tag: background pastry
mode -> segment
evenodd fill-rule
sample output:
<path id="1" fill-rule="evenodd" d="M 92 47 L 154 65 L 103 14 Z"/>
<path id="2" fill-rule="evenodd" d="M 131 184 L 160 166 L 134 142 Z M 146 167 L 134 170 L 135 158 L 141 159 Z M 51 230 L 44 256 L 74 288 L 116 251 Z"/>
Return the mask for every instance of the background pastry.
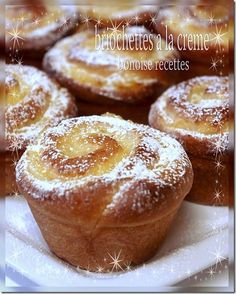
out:
<path id="1" fill-rule="evenodd" d="M 232 1 L 199 1 L 194 5 L 175 5 L 163 6 L 160 10 L 158 16 L 158 21 L 155 27 L 155 30 L 165 37 L 167 28 L 168 35 L 173 34 L 175 45 L 179 44 L 181 49 L 180 53 L 183 58 L 190 61 L 190 71 L 185 74 L 189 74 L 188 78 L 193 77 L 195 67 L 198 68 L 200 64 L 202 68 L 202 72 L 198 72 L 195 76 L 204 74 L 211 75 L 216 68 L 212 67 L 212 63 L 218 60 L 217 65 L 219 72 L 226 75 L 228 71 L 233 69 L 232 64 L 229 64 L 229 60 L 228 56 L 233 54 L 233 49 L 234 37 L 233 30 L 234 26 L 233 19 L 233 12 Z M 206 47 L 204 47 L 204 38 L 206 38 Z M 197 49 L 194 49 L 194 45 Z"/>
<path id="2" fill-rule="evenodd" d="M 188 154 L 193 166 L 194 174 L 194 181 L 192 189 L 186 199 L 203 204 L 226 205 L 233 202 L 233 196 L 229 192 L 229 171 L 230 167 L 229 156 L 228 148 L 229 142 L 229 133 L 233 128 L 233 116 L 229 108 L 229 82 L 228 77 L 206 76 L 202 76 L 181 83 L 170 88 L 160 96 L 152 106 L 149 117 L 150 125 L 153 127 L 170 134 L 179 140 L 183 145 Z"/>
<path id="3" fill-rule="evenodd" d="M 183 148 L 178 142 L 167 135 L 144 125 L 139 125 L 110 115 L 83 117 L 65 120 L 56 127 L 47 130 L 34 145 L 29 146 L 19 162 L 16 169 L 18 186 L 21 192 L 26 198 L 44 237 L 50 248 L 56 255 L 74 265 L 92 271 L 97 271 L 99 267 L 103 271 L 114 271 L 119 270 L 127 264 L 140 264 L 155 254 L 169 227 L 183 199 L 191 188 L 193 176 L 191 164 Z M 110 255 L 119 254 L 121 260 L 120 267 L 116 267 L 109 261 Z"/>
<path id="4" fill-rule="evenodd" d="M 155 16 L 158 11 L 158 7 L 153 5 L 130 5 L 108 6 L 103 5 L 97 6 L 91 5 L 95 3 L 91 3 L 90 5 L 83 6 L 82 5 L 80 9 L 81 13 L 81 19 L 82 23 L 86 23 L 89 21 L 91 21 L 98 25 L 99 27 L 116 26 L 120 24 L 139 25 L 143 25 L 150 21 L 151 18 Z"/>
<path id="5" fill-rule="evenodd" d="M 62 85 L 67 87 L 78 99 L 90 102 L 96 104 L 103 104 L 107 106 L 106 111 L 113 111 L 117 114 L 124 115 L 118 111 L 120 104 L 136 104 L 146 102 L 149 106 L 156 95 L 162 92 L 165 87 L 173 82 L 175 73 L 156 69 L 160 61 L 167 62 L 179 57 L 176 51 L 160 50 L 156 49 L 156 44 L 157 40 L 143 27 L 135 27 L 126 28 L 124 32 L 119 32 L 102 31 L 101 36 L 118 43 L 113 44 L 115 50 L 109 50 L 97 49 L 96 39 L 92 30 L 82 31 L 57 43 L 45 56 L 43 65 L 45 70 L 59 81 Z M 135 47 L 135 50 L 130 50 L 130 46 L 136 46 L 137 43 L 134 39 L 135 36 L 143 41 L 143 38 L 150 36 L 150 40 L 146 42 L 146 46 L 154 46 L 149 50 Z M 139 65 L 143 61 L 150 62 L 150 68 L 142 70 L 130 69 L 123 68 L 124 64 L 131 66 Z M 119 46 L 125 46 L 128 50 L 118 50 Z M 110 105 L 115 105 L 111 110 Z M 133 112 L 133 106 L 131 111 Z"/>
<path id="6" fill-rule="evenodd" d="M 77 8 L 71 5 L 65 6 L 46 5 L 45 1 L 36 1 L 33 5 L 31 1 L 26 1 L 21 3 L 21 5 L 7 5 L 5 14 L 6 20 L 6 48 L 9 59 L 14 58 L 14 53 L 16 49 L 24 53 L 24 60 L 34 57 L 42 57 L 46 50 L 54 44 L 58 40 L 69 33 L 73 29 L 75 28 L 79 18 L 79 14 Z"/>
<path id="7" fill-rule="evenodd" d="M 4 7 L 2 4 L 0 7 L 0 57 L 4 58 L 3 57 L 5 52 L 5 22 Z"/>
<path id="8" fill-rule="evenodd" d="M 6 81 L 5 85 L 6 89 L 6 101 L 7 101 L 5 117 L 6 141 L 6 150 L 5 155 L 7 176 L 6 174 L 6 194 L 8 194 L 16 189 L 14 178 L 15 176 L 14 168 L 17 161 L 24 151 L 27 146 L 34 141 L 39 134 L 47 127 L 58 124 L 62 119 L 75 116 L 77 113 L 77 108 L 71 96 L 66 89 L 61 88 L 44 73 L 36 68 L 28 66 L 8 65 L 6 67 Z"/>

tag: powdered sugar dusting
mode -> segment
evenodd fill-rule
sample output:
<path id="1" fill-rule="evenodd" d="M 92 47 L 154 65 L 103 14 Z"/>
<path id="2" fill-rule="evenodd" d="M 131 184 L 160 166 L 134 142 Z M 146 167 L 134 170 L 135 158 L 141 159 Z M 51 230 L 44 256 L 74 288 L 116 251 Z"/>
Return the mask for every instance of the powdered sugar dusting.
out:
<path id="1" fill-rule="evenodd" d="M 229 131 L 231 127 L 231 120 L 229 108 L 229 84 L 228 77 L 208 76 L 201 76 L 181 83 L 168 89 L 153 105 L 150 114 L 150 121 L 153 126 L 157 125 L 156 127 L 173 134 L 178 133 L 177 137 L 181 140 L 181 136 L 190 136 L 195 140 L 206 141 L 209 143 L 206 147 L 209 152 L 214 152 L 214 144 L 222 138 L 224 146 L 221 148 L 227 149 Z"/>
<path id="2" fill-rule="evenodd" d="M 149 98 L 150 96 L 146 97 L 148 92 L 153 90 L 159 85 L 164 85 L 165 83 L 161 74 L 156 70 L 156 66 L 161 61 L 175 59 L 178 55 L 177 51 L 159 50 L 156 49 L 156 41 L 154 38 L 154 49 L 147 51 L 141 49 L 133 50 L 117 50 L 121 46 L 116 46 L 116 42 L 123 42 L 127 45 L 130 41 L 131 37 L 139 36 L 141 39 L 143 35 L 150 34 L 144 27 L 133 26 L 132 29 L 125 29 L 124 33 L 118 32 L 121 37 L 114 40 L 114 50 L 104 49 L 98 49 L 95 40 L 93 30 L 88 30 L 77 33 L 58 42 L 52 49 L 48 51 L 44 58 L 44 68 L 55 76 L 61 83 L 73 88 L 74 83 L 74 91 L 78 92 L 78 87 L 86 88 L 88 92 L 92 92 L 106 97 L 111 99 L 134 102 Z M 149 60 L 149 69 L 137 70 L 127 70 L 120 65 L 127 63 L 130 64 L 137 63 L 141 60 Z M 104 35 L 112 36 L 114 33 L 104 31 Z M 103 40 L 101 44 L 106 44 L 110 40 Z M 82 94 L 80 99 L 85 99 Z M 128 49 L 130 47 L 125 45 Z M 99 33 L 103 36 L 102 32 Z"/>
<path id="3" fill-rule="evenodd" d="M 64 118 L 72 117 L 76 111 L 76 107 L 72 107 L 73 103 L 72 98 L 66 89 L 60 88 L 52 81 L 48 77 L 45 73 L 33 67 L 28 66 L 6 65 L 6 81 L 7 99 L 8 103 L 5 116 L 6 118 L 6 138 L 8 142 L 8 149 L 13 150 L 12 146 L 17 140 L 19 144 L 23 148 L 35 139 L 42 130 L 48 126 L 56 125 L 58 123 Z"/>
<path id="4" fill-rule="evenodd" d="M 137 186 L 133 195 L 132 207 L 136 212 L 141 213 L 159 201 L 164 201 L 162 193 L 157 192 L 160 187 L 170 187 L 173 192 L 180 182 L 184 182 L 187 171 L 191 170 L 191 164 L 184 150 L 178 142 L 165 134 L 146 126 L 128 122 L 116 117 L 106 116 L 92 116 L 65 120 L 56 127 L 47 130 L 35 145 L 29 146 L 17 165 L 16 173 L 18 181 L 24 181 L 25 192 L 35 198 L 42 200 L 49 197 L 68 197 L 74 193 L 88 190 L 92 186 L 91 195 L 96 192 L 96 186 L 109 188 L 113 195 L 104 210 L 103 215 L 114 209 L 119 201 L 128 201 L 125 196 L 126 191 L 133 190 L 133 186 Z M 65 136 L 78 136 L 81 144 L 76 151 L 80 155 L 71 157 L 65 154 L 57 143 Z M 106 138 L 100 143 L 95 140 L 95 150 L 88 141 L 90 134 Z M 78 169 L 76 173 L 64 166 L 66 173 L 58 167 L 61 163 L 70 164 L 70 159 L 74 170 Z M 107 149 L 106 139 L 113 145 L 113 149 Z M 98 154 L 94 161 L 91 165 L 90 158 L 94 154 Z M 35 174 L 32 164 L 36 166 L 39 161 L 38 170 Z M 106 146 L 104 153 L 100 156 L 102 146 Z M 115 157 L 117 158 L 114 164 L 109 164 Z M 98 167 L 98 171 L 93 171 L 94 165 Z M 86 151 L 82 155 L 80 153 L 82 149 Z M 85 144 L 89 144 L 88 151 Z M 154 187 L 150 191 L 150 184 Z M 108 157 L 107 162 L 103 157 Z M 81 166 L 81 157 L 83 161 Z"/>

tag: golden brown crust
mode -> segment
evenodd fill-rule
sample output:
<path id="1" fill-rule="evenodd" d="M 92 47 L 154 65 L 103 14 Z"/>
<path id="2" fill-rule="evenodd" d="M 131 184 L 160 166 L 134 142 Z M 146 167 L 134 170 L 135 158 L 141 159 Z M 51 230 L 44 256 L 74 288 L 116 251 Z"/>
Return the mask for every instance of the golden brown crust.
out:
<path id="1" fill-rule="evenodd" d="M 72 93 L 80 99 L 96 103 L 113 103 L 116 101 L 120 101 L 128 103 L 139 103 L 145 100 L 151 99 L 158 93 L 168 84 L 167 79 L 171 83 L 170 74 L 162 70 L 155 70 L 156 66 L 158 67 L 160 60 L 168 62 L 178 56 L 176 51 L 156 50 L 156 40 L 153 40 L 154 44 L 154 49 L 149 51 L 141 50 L 118 50 L 115 45 L 115 50 L 96 50 L 94 33 L 91 29 L 86 31 L 80 32 L 59 42 L 45 55 L 43 65 L 44 69 L 57 79 L 63 85 L 72 91 Z M 104 31 L 101 36 L 105 35 L 111 38 L 116 38 L 118 33 L 122 37 L 121 44 L 123 39 L 126 45 L 130 42 L 135 35 L 141 38 L 145 35 L 151 35 L 142 27 L 125 28 L 125 33 Z M 120 68 L 122 64 L 133 65 L 143 59 L 150 62 L 151 69 L 141 70 L 125 70 Z"/>
<path id="2" fill-rule="evenodd" d="M 71 222 L 70 216 L 56 216 L 52 206 L 52 214 L 49 210 L 42 207 L 43 203 L 27 198 L 33 214 L 50 249 L 54 253 L 59 257 L 73 265 L 80 268 L 95 272 L 112 272 L 124 270 L 131 268 L 144 262 L 154 256 L 166 235 L 177 211 L 177 209 L 173 211 L 161 218 L 153 222 L 139 226 L 115 227 L 96 227 L 92 233 L 83 226 L 77 225 Z M 118 257 L 119 262 L 119 266 L 114 266 L 114 259 Z"/>
<path id="3" fill-rule="evenodd" d="M 153 127 L 170 134 L 181 142 L 192 161 L 195 177 L 193 187 L 188 197 L 188 199 L 211 205 L 214 200 L 215 205 L 229 204 L 229 198 L 228 192 L 229 190 L 227 176 L 228 178 L 228 162 L 229 132 L 233 127 L 233 118 L 229 108 L 229 82 L 228 77 L 206 76 L 202 76 L 186 81 L 172 87 L 162 94 L 152 106 L 149 116 L 149 124 Z M 214 198 L 218 187 L 221 192 L 221 200 Z M 209 166 L 214 167 L 214 171 L 210 173 Z M 219 167 L 225 172 L 219 172 Z M 219 179 L 215 177 L 220 173 Z M 206 188 L 205 183 L 208 183 Z"/>
<path id="4" fill-rule="evenodd" d="M 19 5 L 8 5 L 6 8 L 6 49 L 10 52 L 17 49 L 24 53 L 26 59 L 33 57 L 41 57 L 46 50 L 50 47 L 58 40 L 69 33 L 76 25 L 79 18 L 79 14 L 75 6 L 65 6 L 45 5 L 41 3 L 32 6 L 32 3 L 24 4 Z M 18 33 L 19 37 L 17 41 L 13 37 L 16 32 Z"/>
<path id="5" fill-rule="evenodd" d="M 68 238 L 76 238 L 69 231 L 76 229 L 78 239 L 85 238 L 88 242 L 84 245 L 82 240 L 77 246 L 86 250 L 89 242 L 92 247 L 99 241 L 95 237 L 102 232 L 101 239 L 107 234 L 111 235 L 113 245 L 117 249 L 120 241 L 116 239 L 116 233 L 124 228 L 124 236 L 129 232 L 145 234 L 144 228 L 149 233 L 152 226 L 158 223 L 157 231 L 162 229 L 158 226 L 165 216 L 174 214 L 191 187 L 193 177 L 191 164 L 182 147 L 177 141 L 164 134 L 145 126 L 122 120 L 118 117 L 106 116 L 92 116 L 66 120 L 54 128 L 48 129 L 41 137 L 36 145 L 28 147 L 17 166 L 17 180 L 20 191 L 26 197 L 45 236 L 54 252 L 74 264 L 88 268 L 84 263 L 86 255 L 71 258 L 69 250 L 62 254 L 62 247 L 57 245 L 53 242 L 54 238 L 61 238 L 68 241 L 60 230 L 53 237 L 48 233 L 42 220 L 51 218 L 53 228 L 58 224 L 68 224 L 68 234 Z M 128 261 L 135 262 L 144 261 L 147 257 L 145 252 L 136 252 L 133 256 L 140 253 L 140 257 Z M 89 253 L 91 258 L 104 254 L 105 247 L 101 246 L 101 251 Z M 152 244 L 152 238 L 146 240 L 145 246 L 156 248 L 157 244 Z M 125 244 L 121 244 L 122 250 L 127 253 Z M 96 270 L 93 264 L 91 270 Z M 165 232 L 169 226 L 167 222 Z"/>

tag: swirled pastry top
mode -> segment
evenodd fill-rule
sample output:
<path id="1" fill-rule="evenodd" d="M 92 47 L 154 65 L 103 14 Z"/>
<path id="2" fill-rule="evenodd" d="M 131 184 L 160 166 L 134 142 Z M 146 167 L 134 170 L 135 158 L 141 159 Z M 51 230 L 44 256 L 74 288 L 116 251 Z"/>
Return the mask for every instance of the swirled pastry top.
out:
<path id="1" fill-rule="evenodd" d="M 126 5 L 122 5 L 117 6 L 106 6 L 102 5 L 98 6 L 91 5 L 81 6 L 82 22 L 86 22 L 88 20 L 92 20 L 100 26 L 118 25 L 121 22 L 126 23 L 131 25 L 138 24 L 143 24 L 149 20 L 157 13 L 158 9 L 156 6 L 148 5 L 132 5 L 134 6 Z"/>
<path id="2" fill-rule="evenodd" d="M 234 38 L 233 32 L 234 28 L 233 18 L 231 14 L 233 10 L 229 12 L 229 7 L 227 7 L 227 1 L 221 1 L 221 5 L 215 1 L 208 3 L 204 1 L 200 1 L 199 5 L 191 5 L 185 6 L 179 5 L 171 6 L 167 6 L 161 9 L 158 16 L 159 21 L 156 29 L 164 33 L 165 33 L 165 25 L 168 29 L 168 33 L 174 35 L 175 39 L 179 36 L 179 45 L 187 47 L 187 41 L 185 41 L 183 36 L 187 34 L 192 39 L 196 34 L 195 46 L 199 43 L 198 39 L 202 35 L 209 35 L 209 41 L 206 46 L 210 46 L 208 50 L 203 50 L 199 47 L 197 51 L 191 50 L 192 54 L 196 53 L 200 56 L 207 54 L 211 55 L 212 51 L 218 49 L 223 50 L 226 54 L 230 48 L 233 48 Z M 182 54 L 190 50 L 186 49 L 181 51 Z M 206 60 L 200 60 L 206 62 Z"/>
<path id="3" fill-rule="evenodd" d="M 152 127 L 165 131 L 173 135 L 183 143 L 187 151 L 201 156 L 211 154 L 224 153 L 228 146 L 229 131 L 233 128 L 233 119 L 230 114 L 229 105 L 229 82 L 228 77 L 208 76 L 202 76 L 188 80 L 170 88 L 160 96 L 152 106 L 149 116 L 149 121 Z"/>
<path id="4" fill-rule="evenodd" d="M 167 73 L 163 70 L 156 70 L 156 66 L 161 61 L 169 61 L 178 56 L 177 51 L 172 51 L 164 50 L 158 50 L 156 38 L 152 35 L 143 27 L 134 26 L 120 31 L 111 31 L 109 30 L 100 32 L 100 36 L 101 44 L 110 44 L 108 50 L 100 48 L 94 35 L 94 31 L 90 30 L 80 32 L 59 42 L 45 55 L 44 62 L 44 66 L 45 70 L 55 75 L 58 80 L 63 84 L 72 87 L 79 92 L 83 88 L 83 94 L 87 91 L 113 99 L 128 102 L 136 102 L 144 99 L 156 86 L 167 82 Z M 143 62 L 149 62 L 151 68 L 140 70 L 125 70 L 122 64 L 139 64 Z M 142 43 L 145 37 L 147 47 L 152 41 L 154 46 L 147 50 L 141 48 L 133 47 Z M 134 50 L 129 50 L 131 44 Z M 148 35 L 153 40 L 147 39 Z M 168 73 L 169 81 L 171 73 Z"/>
<path id="5" fill-rule="evenodd" d="M 24 149 L 29 143 L 33 141 L 40 132 L 45 128 L 49 126 L 55 125 L 65 118 L 66 118 L 76 115 L 76 108 L 73 99 L 67 90 L 63 88 L 61 88 L 43 72 L 33 67 L 29 66 L 7 65 L 6 68 L 6 79 L 5 83 L 6 93 L 6 101 L 7 101 L 5 117 L 6 125 L 6 137 L 8 149 L 13 150 Z"/>
<path id="6" fill-rule="evenodd" d="M 74 28 L 79 18 L 79 15 L 76 7 L 71 5 L 67 6 L 49 5 L 39 6 L 30 4 L 31 5 L 10 5 L 6 6 L 6 44 L 7 48 L 12 47 L 20 49 L 30 49 L 34 50 L 45 49 L 53 44 L 73 28 Z"/>
<path id="7" fill-rule="evenodd" d="M 165 134 L 146 126 L 135 124 L 117 117 L 105 116 L 91 116 L 65 120 L 56 127 L 50 128 L 43 134 L 36 144 L 29 146 L 19 162 L 17 169 L 17 181 L 23 183 L 24 195 L 43 201 L 38 204 L 46 206 L 51 203 L 59 213 L 65 205 L 64 213 L 70 213 L 73 222 L 82 222 L 88 225 L 99 223 L 108 226 L 116 224 L 123 225 L 147 223 L 151 220 L 157 219 L 178 206 L 192 185 L 192 169 L 191 164 L 183 148 L 176 140 Z"/>

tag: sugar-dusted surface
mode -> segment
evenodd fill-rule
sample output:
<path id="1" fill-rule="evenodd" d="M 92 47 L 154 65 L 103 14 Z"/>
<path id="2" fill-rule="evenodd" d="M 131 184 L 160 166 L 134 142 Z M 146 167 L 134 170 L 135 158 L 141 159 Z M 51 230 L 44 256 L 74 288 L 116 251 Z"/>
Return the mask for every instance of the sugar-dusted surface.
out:
<path id="1" fill-rule="evenodd" d="M 175 40 L 183 31 L 187 34 L 192 36 L 203 33 L 209 36 L 208 50 L 183 50 L 181 54 L 188 54 L 189 60 L 197 56 L 198 56 L 197 62 L 206 62 L 210 59 L 202 57 L 206 55 L 211 56 L 208 52 L 214 52 L 219 45 L 220 50 L 224 50 L 225 53 L 229 51 L 229 47 L 233 46 L 233 8 L 232 3 L 229 1 L 224 3 L 225 5 L 218 3 L 210 4 L 207 10 L 204 6 L 198 5 L 173 5 L 161 8 L 158 17 L 158 22 L 156 25 L 156 29 L 164 35 L 166 24 L 168 28 L 169 33 L 173 34 Z M 219 42 L 216 42 L 216 35 L 219 28 L 221 28 L 220 33 L 221 37 Z M 213 20 L 209 15 L 208 9 L 213 14 Z M 182 38 L 180 41 L 182 47 L 184 42 Z M 171 23 L 168 21 L 171 19 Z"/>
<path id="2" fill-rule="evenodd" d="M 7 149 L 15 151 L 18 150 L 23 149 L 37 137 L 46 127 L 56 125 L 64 118 L 70 117 L 76 114 L 76 108 L 72 98 L 66 89 L 61 88 L 44 73 L 36 68 L 28 66 L 8 65 L 6 67 L 6 88 L 7 104 L 5 116 L 6 120 L 6 129 Z"/>
<path id="3" fill-rule="evenodd" d="M 171 82 L 170 76 L 168 74 L 168 82 L 164 71 L 156 71 L 156 67 L 161 61 L 168 61 L 178 57 L 178 52 L 175 50 L 171 51 L 165 50 L 157 50 L 156 46 L 157 40 L 153 39 L 153 50 L 145 50 L 140 48 L 133 50 L 119 50 L 116 43 L 123 43 L 128 48 L 127 43 L 135 38 L 140 39 L 151 34 L 143 27 L 134 26 L 132 29 L 126 27 L 123 33 L 122 30 L 115 33 L 110 31 L 100 31 L 99 34 L 101 40 L 100 45 L 94 35 L 94 31 L 89 29 L 78 33 L 64 39 L 56 44 L 52 49 L 48 51 L 44 58 L 44 67 L 45 71 L 50 72 L 61 84 L 66 86 L 70 89 L 77 95 L 79 99 L 86 100 L 99 101 L 99 95 L 110 99 L 126 101 L 132 103 L 138 102 L 146 99 L 150 100 L 161 87 Z M 141 63 L 147 64 L 148 61 L 149 66 L 142 70 L 136 69 L 135 63 L 137 67 Z M 112 43 L 113 50 L 106 49 L 106 44 Z M 98 47 L 105 44 L 105 48 L 102 49 Z"/>
<path id="4" fill-rule="evenodd" d="M 167 132 L 177 137 L 184 144 L 188 151 L 192 150 L 190 139 L 197 141 L 204 146 L 199 150 L 206 150 L 202 152 L 215 154 L 222 153 L 226 151 L 228 144 L 229 131 L 231 130 L 233 125 L 229 107 L 229 84 L 228 77 L 208 76 L 201 76 L 181 83 L 168 89 L 152 106 L 149 118 L 151 125 L 159 129 Z"/>
<path id="5" fill-rule="evenodd" d="M 100 26 L 105 26 L 113 22 L 117 21 L 118 23 L 127 21 L 128 24 L 143 24 L 147 20 L 148 20 L 158 12 L 158 7 L 153 5 L 125 5 L 121 5 L 111 6 L 113 7 L 105 6 L 87 5 L 81 7 L 82 19 L 88 17 L 94 20 L 100 20 Z"/>
<path id="6" fill-rule="evenodd" d="M 141 215 L 148 212 L 152 213 L 156 209 L 166 211 L 168 205 L 175 207 L 190 189 L 192 178 L 192 171 L 191 164 L 184 150 L 178 142 L 165 134 L 143 125 L 139 125 L 125 121 L 117 117 L 105 116 L 93 116 L 70 119 L 63 121 L 56 127 L 47 130 L 35 145 L 29 147 L 18 164 L 16 170 L 18 183 L 20 184 L 23 193 L 40 200 L 49 199 L 56 201 L 62 197 L 69 202 L 74 197 L 84 202 L 92 202 L 104 197 L 99 206 L 102 202 L 101 214 L 108 216 L 117 217 L 129 211 L 128 215 Z M 73 207 L 75 201 L 71 201 Z"/>

